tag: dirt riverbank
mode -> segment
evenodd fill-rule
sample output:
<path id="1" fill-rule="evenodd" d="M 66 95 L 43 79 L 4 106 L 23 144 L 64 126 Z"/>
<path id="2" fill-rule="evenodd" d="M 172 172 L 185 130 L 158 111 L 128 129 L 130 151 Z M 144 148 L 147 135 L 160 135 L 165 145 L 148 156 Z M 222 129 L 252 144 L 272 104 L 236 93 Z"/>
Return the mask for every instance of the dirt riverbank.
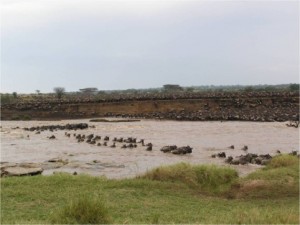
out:
<path id="1" fill-rule="evenodd" d="M 114 117 L 135 118 L 162 119 L 192 121 L 260 121 L 265 122 L 280 121 L 299 120 L 299 96 L 296 94 L 279 94 L 275 95 L 267 94 L 261 94 L 256 96 L 246 95 L 232 95 L 228 94 L 226 95 L 206 96 L 194 98 L 164 99 L 160 98 L 154 99 L 119 99 L 92 101 L 64 101 L 19 103 L 1 106 L 1 120 L 17 120 L 36 119 L 40 120 L 63 119 L 73 119 L 97 117 Z"/>

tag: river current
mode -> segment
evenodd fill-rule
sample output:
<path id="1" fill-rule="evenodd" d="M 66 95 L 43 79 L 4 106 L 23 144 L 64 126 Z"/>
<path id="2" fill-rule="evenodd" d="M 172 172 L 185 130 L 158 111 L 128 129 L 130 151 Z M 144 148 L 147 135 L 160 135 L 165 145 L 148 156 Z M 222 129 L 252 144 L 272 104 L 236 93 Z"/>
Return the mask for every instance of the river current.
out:
<path id="1" fill-rule="evenodd" d="M 212 154 L 223 152 L 234 157 L 246 153 L 241 149 L 244 145 L 248 146 L 248 153 L 276 155 L 278 149 L 284 154 L 295 150 L 299 151 L 299 129 L 288 127 L 284 123 L 274 122 L 267 123 L 259 122 L 199 122 L 142 120 L 138 122 L 121 122 L 115 123 L 91 122 L 87 119 L 82 120 L 40 121 L 1 121 L 1 163 L 7 162 L 12 163 L 36 163 L 41 164 L 53 158 L 57 158 L 69 162 L 61 167 L 45 169 L 43 174 L 47 175 L 57 171 L 73 173 L 73 172 L 89 174 L 95 176 L 103 175 L 109 178 L 125 178 L 134 177 L 161 165 L 168 165 L 180 162 L 186 162 L 194 164 L 209 164 L 226 165 L 223 158 L 211 158 Z M 102 136 L 117 137 L 135 137 L 139 139 L 145 139 L 145 143 L 151 142 L 153 146 L 153 151 L 147 151 L 139 144 L 137 148 L 129 149 L 121 149 L 121 143 L 116 143 L 117 148 L 110 148 L 112 141 L 108 141 L 108 147 L 92 145 L 84 142 L 78 143 L 73 134 L 93 134 Z M 21 128 L 35 126 L 64 124 L 68 123 L 87 123 L 96 127 L 84 130 L 70 131 L 72 137 L 67 137 L 64 130 L 51 132 L 45 131 L 38 135 L 34 132 L 26 131 Z M 193 148 L 192 154 L 176 155 L 161 152 L 160 148 L 166 145 L 189 146 Z M 249 164 L 245 165 L 232 166 L 242 175 L 250 173 L 261 166 Z M 51 140 L 46 137 L 55 135 L 56 139 Z M 235 149 L 228 149 L 230 145 L 235 145 Z"/>

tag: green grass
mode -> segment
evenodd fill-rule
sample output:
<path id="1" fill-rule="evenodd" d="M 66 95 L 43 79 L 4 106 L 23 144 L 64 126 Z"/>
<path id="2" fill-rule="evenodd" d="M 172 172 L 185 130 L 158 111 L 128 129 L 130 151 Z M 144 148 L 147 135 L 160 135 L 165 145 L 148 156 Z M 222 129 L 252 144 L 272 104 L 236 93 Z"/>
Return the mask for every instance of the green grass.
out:
<path id="1" fill-rule="evenodd" d="M 253 173 L 244 178 L 236 178 L 235 172 L 230 169 L 210 166 L 193 166 L 186 164 L 179 164 L 172 167 L 160 168 L 149 172 L 143 177 L 136 179 L 110 180 L 100 177 L 94 177 L 82 175 L 76 176 L 61 174 L 50 176 L 21 177 L 1 178 L 1 223 L 65 223 L 65 220 L 56 219 L 71 212 L 85 212 L 89 207 L 103 209 L 109 222 L 122 224 L 159 223 L 194 223 L 227 224 L 232 223 L 237 224 L 241 223 L 246 224 L 299 224 L 299 185 L 296 181 L 299 177 L 299 169 L 298 165 L 287 166 L 274 168 L 268 167 Z M 260 188 L 251 188 L 248 182 L 255 184 L 260 183 Z M 272 186 L 262 183 L 282 184 L 277 189 Z M 78 220 L 74 221 L 71 215 L 69 222 L 87 223 Z M 80 208 L 73 207 L 80 198 Z M 89 218 L 98 213 L 93 211 Z M 84 200 L 79 197 L 84 195 Z M 218 185 L 224 186 L 218 189 Z M 184 169 L 181 173 L 179 168 Z M 265 195 L 261 193 L 267 193 L 271 194 Z"/>

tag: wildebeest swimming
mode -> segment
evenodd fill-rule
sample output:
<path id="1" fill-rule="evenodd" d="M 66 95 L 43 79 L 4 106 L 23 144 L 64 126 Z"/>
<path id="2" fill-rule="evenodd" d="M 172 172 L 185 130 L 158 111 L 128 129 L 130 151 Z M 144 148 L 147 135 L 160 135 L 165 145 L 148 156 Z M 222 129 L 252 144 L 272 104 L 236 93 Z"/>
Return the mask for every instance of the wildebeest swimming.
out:
<path id="1" fill-rule="evenodd" d="M 135 137 L 126 137 L 128 138 L 120 137 L 115 137 L 111 139 L 113 143 L 110 145 L 108 145 L 110 138 L 108 135 L 103 135 L 103 143 L 101 143 L 101 136 L 93 133 L 87 135 L 78 133 L 73 133 L 73 135 L 69 132 L 65 131 L 65 136 L 69 138 L 74 137 L 78 143 L 85 142 L 91 145 L 100 146 L 109 146 L 112 148 L 118 147 L 116 144 L 117 142 L 122 143 L 127 143 L 119 147 L 125 149 L 130 149 L 137 148 L 139 144 L 142 147 L 146 147 L 145 150 L 148 151 L 153 151 L 153 144 L 150 142 L 145 145 L 145 139 L 139 139 L 139 140 Z M 82 123 L 77 124 L 57 125 L 41 126 L 28 128 L 24 128 L 24 130 L 29 131 L 36 131 L 36 134 L 39 134 L 44 131 L 48 130 L 52 131 L 61 130 L 70 130 L 85 129 L 89 128 L 88 124 Z M 192 153 L 192 148 L 189 146 L 184 146 L 177 148 L 176 144 L 169 146 L 165 146 L 160 150 L 165 153 L 169 152 L 180 155 Z M 51 135 L 48 139 L 56 139 L 56 135 Z"/>
<path id="2" fill-rule="evenodd" d="M 165 146 L 160 149 L 160 151 L 164 152 L 165 153 L 169 152 L 175 154 L 188 154 L 192 153 L 192 148 L 189 146 L 185 146 L 177 148 L 177 146 L 176 145 L 173 145 L 169 146 Z"/>

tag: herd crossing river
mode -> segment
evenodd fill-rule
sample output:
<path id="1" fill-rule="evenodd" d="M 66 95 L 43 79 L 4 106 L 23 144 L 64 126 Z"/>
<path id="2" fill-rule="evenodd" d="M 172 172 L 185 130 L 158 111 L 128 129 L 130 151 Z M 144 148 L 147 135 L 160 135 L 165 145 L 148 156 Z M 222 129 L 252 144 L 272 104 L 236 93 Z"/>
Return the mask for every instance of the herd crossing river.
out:
<path id="1" fill-rule="evenodd" d="M 279 152 L 286 153 L 299 150 L 299 144 L 298 140 L 299 130 L 288 126 L 283 122 L 264 123 L 260 122 L 204 122 L 143 120 L 136 122 L 123 122 L 113 123 L 91 122 L 87 119 L 82 120 L 40 121 L 2 121 L 1 128 L 1 168 L 14 167 L 22 165 L 41 168 L 44 175 L 48 175 L 57 172 L 67 172 L 73 174 L 79 174 L 84 173 L 96 176 L 104 175 L 109 178 L 135 177 L 161 165 L 167 165 L 182 162 L 197 164 L 211 163 L 219 165 L 226 165 L 236 168 L 241 175 L 247 174 L 262 166 L 249 163 L 243 165 L 227 165 L 223 157 L 210 157 L 223 152 L 234 158 L 245 154 L 245 146 L 247 146 L 246 153 L 275 155 Z M 193 150 L 187 150 L 189 154 L 171 154 L 171 150 L 165 154 L 161 149 L 165 146 L 172 146 L 185 147 L 190 146 Z M 65 126 L 69 124 L 89 124 L 82 129 L 56 129 L 55 126 Z M 23 129 L 33 127 L 43 127 L 42 126 L 55 127 L 51 129 L 35 130 Z M 91 137 L 92 133 L 93 139 L 80 141 L 78 136 Z M 91 144 L 92 140 L 97 136 L 102 138 Z M 151 142 L 151 150 L 148 149 Z M 109 138 L 104 141 L 105 136 Z"/>

